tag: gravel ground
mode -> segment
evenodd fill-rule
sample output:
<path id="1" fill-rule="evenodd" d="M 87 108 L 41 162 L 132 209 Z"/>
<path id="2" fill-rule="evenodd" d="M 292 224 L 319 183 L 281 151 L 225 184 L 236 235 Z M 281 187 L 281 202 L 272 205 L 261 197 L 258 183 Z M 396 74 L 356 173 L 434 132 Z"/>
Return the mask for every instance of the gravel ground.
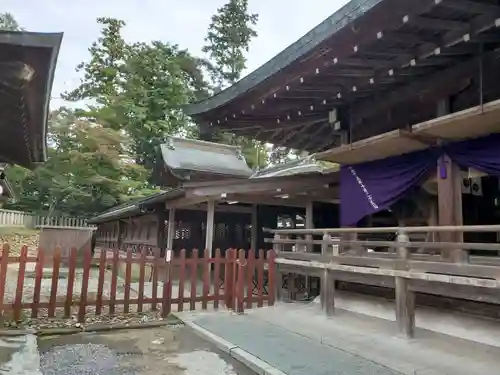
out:
<path id="1" fill-rule="evenodd" d="M 40 368 L 43 375 L 175 375 L 255 375 L 250 370 L 226 356 L 210 344 L 204 341 L 197 336 L 186 326 L 136 330 L 121 331 L 105 334 L 85 334 L 39 339 L 40 363 Z"/>
<path id="2" fill-rule="evenodd" d="M 42 327 L 65 327 L 77 324 L 78 306 L 74 306 L 68 319 L 63 319 L 64 310 L 62 307 L 56 308 L 56 319 L 48 318 L 48 311 L 44 308 L 39 309 L 37 319 L 30 319 L 31 310 L 24 310 L 20 322 L 14 322 L 9 319 L 5 319 L 4 325 L 8 327 L 15 328 L 20 326 L 37 328 Z M 18 265 L 13 264 L 9 266 L 6 282 L 6 288 L 4 298 L 4 304 L 13 304 L 17 288 L 18 270 Z M 23 286 L 22 303 L 31 303 L 33 299 L 35 284 L 35 275 L 34 264 L 27 264 L 26 275 Z M 40 302 L 48 302 L 49 300 L 52 288 L 52 268 L 44 268 L 44 276 L 41 281 L 41 285 Z M 67 293 L 68 281 L 68 268 L 61 268 L 58 279 L 56 301 L 61 302 L 65 302 Z M 91 268 L 88 282 L 87 301 L 94 301 L 97 299 L 99 270 L 96 268 Z M 86 323 L 99 322 L 108 318 L 105 316 L 109 314 L 109 306 L 103 306 L 101 316 L 95 316 L 95 306 L 86 306 L 87 317 Z M 75 273 L 72 299 L 77 301 L 80 299 L 83 279 L 83 271 L 79 268 Z M 110 299 L 111 281 L 111 272 L 107 271 L 105 275 L 103 293 L 103 300 Z M 116 299 L 124 299 L 125 285 L 124 281 L 119 278 L 117 284 Z M 123 306 L 117 306 L 115 310 L 117 314 L 110 319 L 118 319 L 120 314 L 123 313 Z M 136 291 L 131 288 L 130 293 L 130 299 L 135 299 L 139 296 Z M 138 306 L 130 305 L 130 312 L 136 312 Z M 144 311 L 148 312 L 150 305 L 144 305 Z M 151 316 L 157 316 L 156 312 L 152 312 Z"/>

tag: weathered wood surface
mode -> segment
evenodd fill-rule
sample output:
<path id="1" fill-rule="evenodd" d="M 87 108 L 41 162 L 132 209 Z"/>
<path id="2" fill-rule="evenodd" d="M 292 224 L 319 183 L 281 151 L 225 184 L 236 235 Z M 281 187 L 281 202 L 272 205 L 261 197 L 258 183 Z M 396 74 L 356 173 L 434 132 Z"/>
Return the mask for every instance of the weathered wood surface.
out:
<path id="1" fill-rule="evenodd" d="M 275 260 L 277 264 L 291 266 L 299 272 L 300 268 L 321 270 L 328 269 L 335 271 L 341 271 L 369 275 L 381 276 L 400 277 L 410 279 L 430 281 L 460 285 L 472 286 L 486 288 L 500 288 L 500 280 L 493 280 L 451 275 L 426 273 L 419 271 L 410 271 L 391 269 L 381 269 L 357 266 L 352 266 L 314 261 L 303 261 L 286 259 L 279 257 Z"/>

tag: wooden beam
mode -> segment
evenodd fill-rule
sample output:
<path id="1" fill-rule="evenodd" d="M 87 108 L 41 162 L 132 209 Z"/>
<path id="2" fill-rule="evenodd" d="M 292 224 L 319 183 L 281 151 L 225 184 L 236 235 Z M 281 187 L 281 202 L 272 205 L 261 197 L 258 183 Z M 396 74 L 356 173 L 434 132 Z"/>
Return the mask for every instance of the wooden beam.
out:
<path id="1" fill-rule="evenodd" d="M 306 199 L 299 199 L 287 198 L 289 199 L 282 198 L 278 198 L 266 196 L 252 195 L 234 194 L 227 197 L 228 200 L 236 201 L 242 203 L 255 204 L 272 206 L 293 207 L 305 208 L 306 204 Z"/>
<path id="2" fill-rule="evenodd" d="M 444 30 L 460 30 L 462 31 L 467 29 L 467 23 L 462 22 L 443 19 L 431 18 L 418 16 L 416 17 L 405 16 L 403 19 L 403 22 L 425 29 L 435 30 L 439 31 Z"/>
<path id="3" fill-rule="evenodd" d="M 390 269 L 380 269 L 367 267 L 349 266 L 331 263 L 323 263 L 315 261 L 302 261 L 285 259 L 277 257 L 276 262 L 284 267 L 293 268 L 307 273 L 312 272 L 317 272 L 326 268 L 331 270 L 355 273 L 365 275 L 387 276 L 394 277 L 398 277 L 415 280 L 420 280 L 430 282 L 437 282 L 452 285 L 459 285 L 475 287 L 496 289 L 500 288 L 500 280 L 495 280 L 439 274 L 431 274 L 422 272 Z"/>
<path id="4" fill-rule="evenodd" d="M 289 192 L 305 191 L 315 189 L 327 188 L 329 183 L 333 182 L 339 177 L 334 175 L 325 175 L 312 177 L 296 176 L 282 177 L 272 180 L 268 178 L 264 179 L 259 179 L 243 180 L 233 183 L 221 181 L 221 184 L 214 184 L 207 186 L 193 187 L 186 190 L 186 197 L 191 198 L 212 196 L 213 197 L 220 197 L 224 198 L 223 195 L 247 193 L 256 194 L 266 192 L 277 195 Z"/>
<path id="5" fill-rule="evenodd" d="M 439 71 L 427 77 L 421 79 L 413 83 L 406 85 L 401 88 L 382 95 L 376 98 L 376 102 L 372 99 L 363 100 L 353 104 L 352 112 L 356 117 L 352 119 L 354 124 L 361 122 L 361 119 L 366 119 L 372 117 L 376 114 L 392 107 L 396 104 L 406 101 L 413 97 L 421 95 L 423 90 L 430 92 L 435 92 L 440 87 L 449 87 L 449 83 L 462 78 L 473 68 L 477 66 L 477 58 L 472 58 L 462 63 L 454 66 L 450 68 Z"/>
<path id="6" fill-rule="evenodd" d="M 487 3 L 475 1 L 465 0 L 435 0 L 436 5 L 437 5 L 451 9 L 458 10 L 470 13 L 482 14 L 487 13 L 495 13 L 500 14 L 500 6 L 496 4 Z"/>
<path id="7" fill-rule="evenodd" d="M 235 118 L 228 119 L 227 123 L 217 125 L 215 126 L 222 129 L 225 131 L 234 131 L 243 130 L 251 127 L 254 128 L 260 128 L 267 131 L 278 129 L 285 127 L 294 127 L 301 126 L 305 123 L 324 121 L 328 117 L 324 114 L 320 114 L 309 116 L 305 113 L 303 117 L 288 120 L 285 112 L 282 118 L 278 118 L 279 116 L 275 118 L 259 118 L 258 122 L 256 122 L 256 116 L 252 116 L 245 119 Z"/>
<path id="8" fill-rule="evenodd" d="M 252 214 L 252 207 L 243 206 L 235 204 L 216 204 L 215 208 L 215 212 L 237 213 L 246 214 Z M 208 207 L 207 203 L 201 203 L 196 205 L 182 208 L 183 210 L 202 211 L 207 211 Z M 223 201 L 223 199 L 220 199 L 219 202 Z"/>
<path id="9" fill-rule="evenodd" d="M 383 59 L 371 58 L 367 58 L 354 57 L 350 58 L 342 59 L 337 63 L 340 67 L 345 65 L 351 67 L 351 66 L 360 67 L 364 67 L 374 69 L 384 67 L 391 66 L 391 60 Z"/>
<path id="10" fill-rule="evenodd" d="M 208 198 L 204 197 L 196 196 L 191 196 L 189 197 L 184 197 L 173 200 L 166 203 L 166 208 L 181 208 L 190 206 L 206 202 Z"/>
<path id="11" fill-rule="evenodd" d="M 439 42 L 439 38 L 426 36 L 424 37 L 420 35 L 409 33 L 405 33 L 397 31 L 381 31 L 377 33 L 377 38 L 380 40 L 395 43 L 401 43 L 406 45 L 411 44 L 432 43 L 437 46 Z"/>

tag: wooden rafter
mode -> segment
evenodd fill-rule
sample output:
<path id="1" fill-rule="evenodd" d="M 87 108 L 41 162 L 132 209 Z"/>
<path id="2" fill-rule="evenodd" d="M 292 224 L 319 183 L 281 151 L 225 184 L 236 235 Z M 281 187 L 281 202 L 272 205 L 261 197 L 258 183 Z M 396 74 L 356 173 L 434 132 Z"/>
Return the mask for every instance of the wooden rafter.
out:
<path id="1" fill-rule="evenodd" d="M 470 13 L 481 14 L 495 13 L 500 14 L 500 6 L 496 4 L 487 3 L 467 0 L 435 0 L 436 5 L 456 10 L 458 10 Z"/>
<path id="2" fill-rule="evenodd" d="M 444 71 L 440 71 L 433 75 L 427 77 L 414 83 L 404 86 L 400 89 L 389 93 L 377 99 L 377 104 L 364 102 L 357 103 L 353 106 L 352 111 L 357 119 L 369 118 L 376 114 L 393 106 L 397 103 L 407 100 L 411 97 L 413 97 L 424 90 L 429 91 L 434 91 L 437 87 L 444 86 L 449 86 L 449 83 L 455 81 L 459 78 L 463 78 L 472 68 L 477 66 L 478 63 L 476 58 L 472 58 L 462 63 L 454 66 Z M 488 56 L 492 59 L 499 54 L 499 51 Z M 358 123 L 357 120 L 352 123 Z"/>
<path id="3" fill-rule="evenodd" d="M 420 28 L 425 29 L 441 31 L 444 30 L 457 30 L 462 31 L 467 28 L 467 23 L 464 22 L 451 20 L 425 17 L 420 16 L 414 17 L 405 16 L 404 22 Z"/>

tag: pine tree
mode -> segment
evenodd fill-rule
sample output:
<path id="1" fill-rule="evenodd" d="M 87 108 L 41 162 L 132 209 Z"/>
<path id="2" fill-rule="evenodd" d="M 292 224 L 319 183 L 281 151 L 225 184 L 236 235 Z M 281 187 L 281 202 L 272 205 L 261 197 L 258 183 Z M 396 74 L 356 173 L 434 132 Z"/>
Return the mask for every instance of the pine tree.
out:
<path id="1" fill-rule="evenodd" d="M 212 61 L 213 65 L 210 72 L 215 85 L 220 89 L 226 86 L 234 83 L 240 79 L 243 72 L 246 68 L 246 60 L 245 53 L 248 52 L 251 40 L 258 35 L 254 28 L 258 20 L 258 15 L 249 13 L 248 6 L 248 0 L 231 0 L 226 4 L 217 10 L 208 29 L 208 34 L 205 39 L 206 45 L 202 48 L 203 52 L 207 53 Z"/>

